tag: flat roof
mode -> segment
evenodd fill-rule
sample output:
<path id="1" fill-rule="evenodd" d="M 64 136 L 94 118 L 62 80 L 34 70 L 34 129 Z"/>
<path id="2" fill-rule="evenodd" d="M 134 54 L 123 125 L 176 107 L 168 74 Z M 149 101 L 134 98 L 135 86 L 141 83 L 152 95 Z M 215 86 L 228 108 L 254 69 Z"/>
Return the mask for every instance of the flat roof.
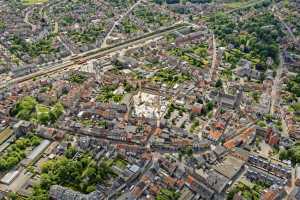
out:
<path id="1" fill-rule="evenodd" d="M 131 165 L 129 169 L 130 171 L 134 173 L 139 172 L 137 171 L 141 168 L 140 167 L 134 164 L 135 165 Z"/>
<path id="2" fill-rule="evenodd" d="M 227 156 L 223 161 L 223 162 L 215 166 L 214 169 L 221 174 L 230 179 L 232 179 L 240 170 L 245 163 L 246 162 L 232 156 Z"/>
<path id="3" fill-rule="evenodd" d="M 210 171 L 206 174 L 208 175 L 207 180 L 209 184 L 213 189 L 219 193 L 221 193 L 229 183 L 231 181 L 228 178 L 214 170 Z"/>
<path id="4" fill-rule="evenodd" d="M 181 193 L 179 200 L 189 200 L 193 199 L 194 195 L 195 196 L 194 194 L 189 188 L 185 187 L 180 191 Z"/>
<path id="5" fill-rule="evenodd" d="M 38 155 L 44 151 L 46 147 L 50 144 L 50 141 L 48 140 L 44 140 L 40 143 L 41 144 L 37 146 L 31 153 L 31 154 L 27 156 L 27 159 L 34 160 Z"/>
<path id="6" fill-rule="evenodd" d="M 296 170 L 296 178 L 298 178 L 299 180 L 300 176 L 300 166 L 297 166 L 295 170 Z"/>
<path id="7" fill-rule="evenodd" d="M 1 180 L 1 182 L 7 185 L 8 185 L 19 175 L 20 171 L 18 170 L 13 170 L 15 171 L 11 171 L 6 174 Z"/>

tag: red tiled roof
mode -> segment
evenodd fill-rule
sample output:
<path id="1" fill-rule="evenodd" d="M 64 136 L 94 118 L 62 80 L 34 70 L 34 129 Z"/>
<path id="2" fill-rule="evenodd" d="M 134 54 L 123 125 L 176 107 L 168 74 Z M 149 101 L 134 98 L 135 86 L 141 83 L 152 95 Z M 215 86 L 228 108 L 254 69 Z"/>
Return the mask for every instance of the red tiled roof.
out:
<path id="1" fill-rule="evenodd" d="M 231 139 L 233 140 L 230 140 L 224 143 L 224 147 L 228 148 L 226 149 L 231 149 L 235 147 L 237 143 L 235 139 Z"/>
<path id="2" fill-rule="evenodd" d="M 218 131 L 210 131 L 209 134 L 210 135 L 212 139 L 217 140 L 222 136 L 222 133 Z"/>

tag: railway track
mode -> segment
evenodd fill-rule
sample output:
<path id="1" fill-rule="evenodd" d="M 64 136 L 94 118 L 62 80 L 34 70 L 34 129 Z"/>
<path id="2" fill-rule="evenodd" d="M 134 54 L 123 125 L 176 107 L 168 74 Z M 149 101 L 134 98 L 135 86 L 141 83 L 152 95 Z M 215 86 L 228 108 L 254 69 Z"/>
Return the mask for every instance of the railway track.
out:
<path id="1" fill-rule="evenodd" d="M 54 73 L 65 70 L 77 64 L 81 64 L 86 62 L 92 59 L 100 58 L 106 55 L 137 44 L 145 42 L 154 38 L 160 37 L 165 34 L 180 30 L 189 25 L 184 23 L 178 23 L 178 24 L 146 34 L 117 44 L 107 47 L 89 51 L 69 58 L 62 63 L 50 68 L 40 70 L 31 74 L 16 78 L 11 80 L 4 84 L 0 85 L 0 90 L 7 88 L 12 85 L 24 82 L 32 79 L 38 77 Z"/>

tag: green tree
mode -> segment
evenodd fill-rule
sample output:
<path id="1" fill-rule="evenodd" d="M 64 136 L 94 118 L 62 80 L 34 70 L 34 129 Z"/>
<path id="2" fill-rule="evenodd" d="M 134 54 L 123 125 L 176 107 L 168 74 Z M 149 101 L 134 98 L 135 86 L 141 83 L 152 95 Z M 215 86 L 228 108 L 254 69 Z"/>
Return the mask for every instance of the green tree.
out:
<path id="1" fill-rule="evenodd" d="M 252 94 L 252 96 L 255 102 L 258 103 L 260 96 L 258 92 L 256 91 L 255 90 Z"/>
<path id="2" fill-rule="evenodd" d="M 165 189 L 161 189 L 159 193 L 155 199 L 158 200 L 176 200 L 180 197 L 180 193 L 177 192 L 173 190 Z"/>
<path id="3" fill-rule="evenodd" d="M 290 160 L 294 166 L 295 165 L 298 163 L 300 163 L 300 143 L 298 143 L 296 144 L 289 149 L 287 150 L 281 150 L 279 156 L 280 159 L 283 160 Z"/>
<path id="4" fill-rule="evenodd" d="M 220 79 L 218 79 L 215 85 L 216 88 L 221 88 L 223 84 L 222 80 Z"/>
<path id="5" fill-rule="evenodd" d="M 55 119 L 59 118 L 61 114 L 62 115 L 64 111 L 64 109 L 63 105 L 59 102 L 55 104 L 51 110 L 51 112 L 55 117 Z"/>
<path id="6" fill-rule="evenodd" d="M 96 190 L 96 186 L 92 185 L 91 185 L 87 187 L 86 192 L 89 193 L 90 193 Z"/>
<path id="7" fill-rule="evenodd" d="M 3 171 L 7 169 L 8 167 L 7 161 L 4 159 L 0 159 L 0 171 Z"/>
<path id="8" fill-rule="evenodd" d="M 13 192 L 9 192 L 8 195 L 7 195 L 10 200 L 17 200 L 17 194 Z"/>
<path id="9" fill-rule="evenodd" d="M 65 151 L 64 155 L 69 159 L 72 159 L 75 155 L 77 152 L 76 148 L 74 147 L 70 147 Z"/>
<path id="10" fill-rule="evenodd" d="M 211 102 L 209 102 L 206 104 L 206 108 L 208 112 L 213 110 L 213 106 L 214 106 L 213 102 L 209 101 Z"/>

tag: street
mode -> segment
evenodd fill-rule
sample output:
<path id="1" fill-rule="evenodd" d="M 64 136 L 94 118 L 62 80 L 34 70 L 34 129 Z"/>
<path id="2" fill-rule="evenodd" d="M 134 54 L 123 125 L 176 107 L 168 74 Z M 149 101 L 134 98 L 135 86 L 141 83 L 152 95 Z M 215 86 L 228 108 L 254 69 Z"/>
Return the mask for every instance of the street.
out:
<path id="1" fill-rule="evenodd" d="M 279 57 L 280 61 L 277 71 L 275 79 L 274 78 L 271 94 L 271 103 L 270 114 L 272 115 L 274 114 L 275 106 L 277 102 L 278 98 L 278 96 L 280 93 L 280 82 L 281 84 L 280 80 L 283 70 L 283 57 L 281 53 L 280 53 Z"/>
<path id="2" fill-rule="evenodd" d="M 116 21 L 114 23 L 112 27 L 105 37 L 101 46 L 102 48 L 107 46 L 107 40 L 110 36 L 114 29 L 115 29 L 116 25 L 120 24 L 125 17 L 129 14 L 130 14 L 133 9 L 142 2 L 140 1 L 142 0 L 140 0 L 137 2 L 129 9 L 128 10 L 125 14 L 121 15 L 119 19 Z"/>

